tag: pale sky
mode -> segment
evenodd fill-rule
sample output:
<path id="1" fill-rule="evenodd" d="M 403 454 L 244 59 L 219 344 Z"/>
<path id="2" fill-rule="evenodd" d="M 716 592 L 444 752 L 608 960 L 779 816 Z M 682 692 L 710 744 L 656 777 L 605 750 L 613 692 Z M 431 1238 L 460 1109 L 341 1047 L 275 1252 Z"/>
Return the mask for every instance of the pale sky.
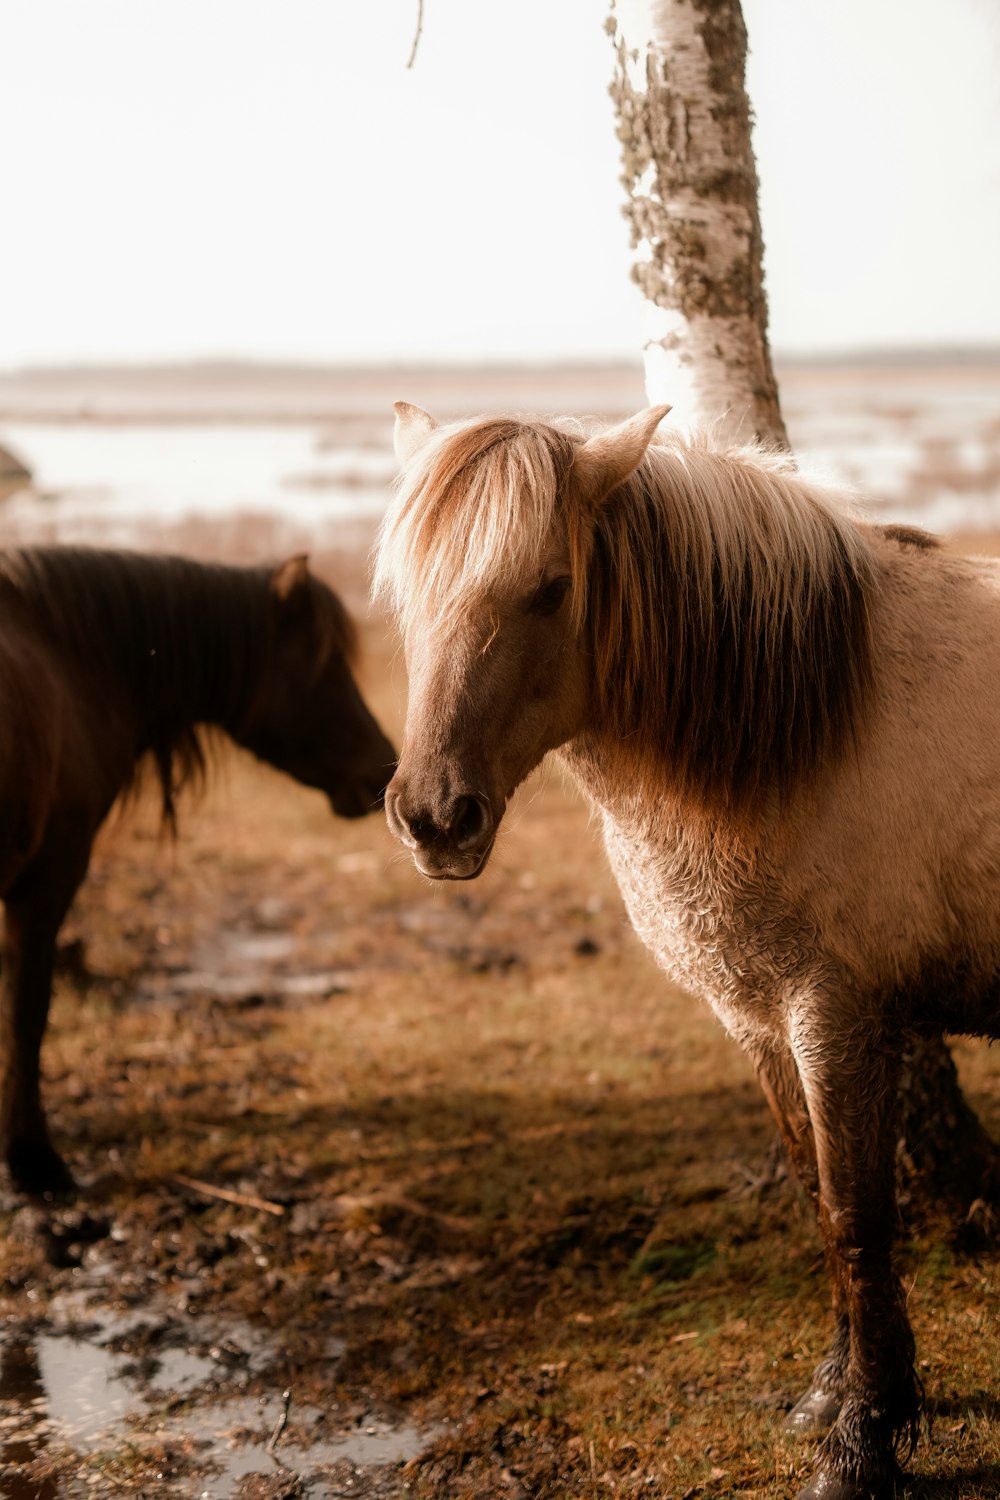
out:
<path id="1" fill-rule="evenodd" d="M 407 71 L 417 0 L 29 0 L 5 7 L 0 105 L 0 364 L 229 356 L 318 360 L 636 356 L 640 347 L 638 295 L 632 287 L 610 98 L 611 45 L 603 26 L 608 0 L 424 0 L 424 27 L 414 69 Z M 745 0 L 773 345 L 779 352 L 936 343 L 1000 343 L 1000 9 L 990 0 Z"/>

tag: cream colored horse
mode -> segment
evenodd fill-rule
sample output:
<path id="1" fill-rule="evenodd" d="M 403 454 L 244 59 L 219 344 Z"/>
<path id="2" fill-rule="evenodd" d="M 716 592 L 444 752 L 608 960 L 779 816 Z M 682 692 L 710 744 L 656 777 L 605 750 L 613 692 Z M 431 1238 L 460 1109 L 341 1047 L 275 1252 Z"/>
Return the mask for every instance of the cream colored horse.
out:
<path id="1" fill-rule="evenodd" d="M 591 437 L 568 426 L 504 419 L 440 428 L 418 407 L 396 406 L 402 487 L 382 529 L 375 584 L 398 607 L 411 681 L 404 750 L 386 799 L 389 825 L 427 876 L 470 879 L 484 868 L 510 793 L 550 750 L 558 752 L 602 816 L 606 847 L 636 929 L 669 975 L 706 1000 L 753 1059 L 800 1176 L 815 1200 L 833 1279 L 837 1335 L 794 1419 L 831 1423 L 804 1498 L 844 1500 L 888 1492 L 915 1438 L 920 1405 L 912 1336 L 892 1259 L 895 1125 L 900 1054 L 912 1031 L 999 1033 L 1000 936 L 1000 571 L 992 562 L 951 557 L 921 533 L 864 526 L 781 457 L 652 437 L 667 408 L 658 407 Z"/>

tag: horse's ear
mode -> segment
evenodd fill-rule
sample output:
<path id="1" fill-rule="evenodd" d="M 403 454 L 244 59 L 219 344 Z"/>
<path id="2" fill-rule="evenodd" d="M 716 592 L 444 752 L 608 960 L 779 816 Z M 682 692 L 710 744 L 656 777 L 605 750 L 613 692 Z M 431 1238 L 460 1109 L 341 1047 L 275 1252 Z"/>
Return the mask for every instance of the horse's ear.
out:
<path id="1" fill-rule="evenodd" d="M 672 408 L 668 404 L 651 407 L 622 423 L 585 441 L 576 451 L 572 471 L 574 479 L 589 500 L 597 504 L 614 488 L 625 481 L 640 463 L 658 425 Z"/>
<path id="2" fill-rule="evenodd" d="M 393 437 L 395 454 L 400 464 L 405 467 L 419 447 L 437 426 L 435 420 L 424 409 L 406 402 L 398 401 L 394 403 L 395 420 Z"/>
<path id="3" fill-rule="evenodd" d="M 284 604 L 306 587 L 310 575 L 308 554 L 296 554 L 275 568 L 271 576 L 271 589 L 276 598 Z"/>

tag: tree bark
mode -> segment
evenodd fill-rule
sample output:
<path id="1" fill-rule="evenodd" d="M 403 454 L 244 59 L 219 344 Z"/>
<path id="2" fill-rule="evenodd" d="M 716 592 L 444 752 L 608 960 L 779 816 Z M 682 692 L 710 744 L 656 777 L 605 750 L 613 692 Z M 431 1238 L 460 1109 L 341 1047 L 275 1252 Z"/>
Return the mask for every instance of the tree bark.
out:
<path id="1" fill-rule="evenodd" d="M 615 69 L 611 92 L 616 105 L 626 202 L 635 253 L 633 275 L 645 297 L 645 376 L 650 403 L 671 402 L 674 420 L 689 428 L 709 428 L 726 441 L 756 440 L 789 449 L 769 347 L 757 176 L 751 141 L 751 112 L 745 88 L 746 32 L 739 0 L 614 0 L 608 27 L 615 46 Z M 901 1202 L 910 1221 L 944 1210 L 971 1237 L 995 1232 L 1000 1195 L 1000 1152 L 962 1095 L 952 1055 L 942 1038 L 913 1039 L 907 1051 L 901 1100 L 899 1150 Z"/>
<path id="2" fill-rule="evenodd" d="M 753 439 L 788 447 L 768 341 L 756 167 L 751 145 L 749 105 L 744 86 L 746 32 L 737 0 L 617 0 L 613 19 L 616 65 L 612 93 L 616 105 L 634 257 L 633 275 L 644 296 L 646 384 L 650 402 L 671 401 L 675 420 L 693 428 L 709 426 L 730 442 Z"/>

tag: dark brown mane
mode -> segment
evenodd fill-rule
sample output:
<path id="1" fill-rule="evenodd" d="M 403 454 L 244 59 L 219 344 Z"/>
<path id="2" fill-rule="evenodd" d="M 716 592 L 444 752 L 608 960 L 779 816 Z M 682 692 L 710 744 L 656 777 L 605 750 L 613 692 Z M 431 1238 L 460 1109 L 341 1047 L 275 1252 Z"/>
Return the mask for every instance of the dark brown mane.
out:
<path id="1" fill-rule="evenodd" d="M 313 612 L 320 648 L 317 664 L 318 668 L 327 662 L 334 651 L 342 654 L 346 662 L 353 668 L 357 665 L 359 654 L 359 639 L 357 626 L 338 594 L 321 580 L 310 574 L 308 581 L 310 607 Z"/>
<path id="2" fill-rule="evenodd" d="M 173 822 L 176 796 L 182 787 L 203 778 L 206 760 L 205 722 L 233 726 L 246 707 L 246 696 L 273 647 L 273 610 L 270 606 L 271 570 L 207 564 L 185 558 L 70 547 L 44 547 L 0 551 L 0 607 L 44 635 L 75 662 L 97 700 L 127 692 L 147 729 L 147 742 L 140 747 L 154 764 L 161 787 L 165 820 Z M 326 658 L 336 648 L 353 655 L 356 643 L 354 627 L 337 596 L 312 577 L 308 588 Z"/>

